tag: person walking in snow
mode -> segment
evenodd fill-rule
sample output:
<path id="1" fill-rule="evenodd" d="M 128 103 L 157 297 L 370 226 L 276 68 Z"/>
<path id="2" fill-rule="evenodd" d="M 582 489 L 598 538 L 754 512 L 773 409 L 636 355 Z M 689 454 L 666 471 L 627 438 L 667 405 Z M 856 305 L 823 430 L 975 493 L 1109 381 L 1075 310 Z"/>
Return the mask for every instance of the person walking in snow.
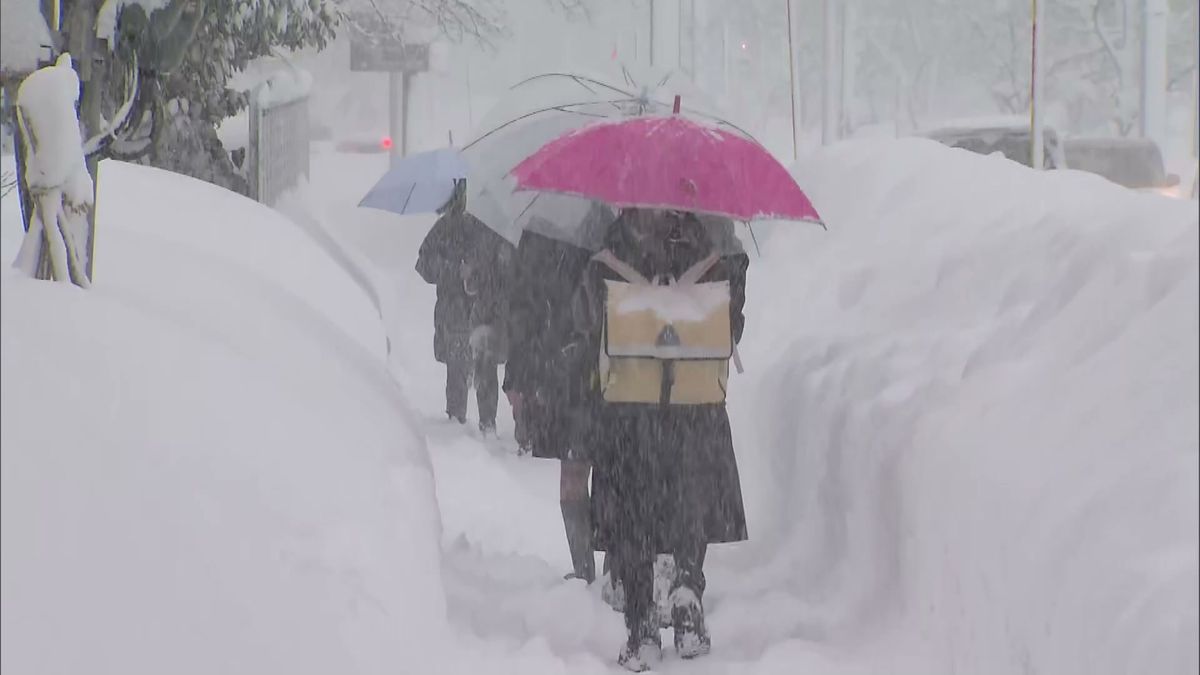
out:
<path id="1" fill-rule="evenodd" d="M 685 659 L 707 654 L 712 643 L 704 621 L 703 599 L 706 583 L 702 569 L 708 544 L 744 540 L 747 536 L 739 476 L 724 399 L 729 360 L 742 333 L 745 278 L 749 260 L 745 254 L 720 256 L 695 214 L 627 209 L 610 228 L 604 250 L 589 262 L 573 303 L 581 368 L 576 376 L 591 398 L 591 419 L 582 437 L 591 460 L 596 547 L 612 554 L 624 591 L 624 609 L 627 637 L 617 661 L 628 670 L 647 670 L 662 654 L 653 592 L 653 567 L 656 553 L 674 554 L 676 570 L 670 597 L 675 649 Z M 698 301 L 690 311 L 675 316 L 679 291 Z"/>
<path id="2" fill-rule="evenodd" d="M 565 377 L 564 348 L 569 341 L 573 328 L 571 300 L 590 255 L 587 251 L 526 229 L 518 243 L 509 303 L 508 330 L 510 349 L 503 386 L 513 411 L 518 444 L 535 457 L 560 460 L 560 506 L 573 568 L 566 578 L 579 578 L 591 583 L 595 578 L 588 484 L 590 465 L 573 439 L 573 394 Z"/>
<path id="3" fill-rule="evenodd" d="M 466 420 L 468 390 L 473 379 L 476 394 L 480 431 L 485 434 L 495 432 L 499 385 L 497 369 L 506 359 L 506 334 L 503 323 L 507 310 L 507 287 L 513 253 L 511 245 L 465 210 L 465 181 L 458 181 L 452 198 L 440 212 L 440 216 L 420 246 L 416 270 L 426 282 L 436 286 L 437 298 L 434 311 L 434 356 L 446 366 L 446 412 L 449 418 L 464 424 Z"/>

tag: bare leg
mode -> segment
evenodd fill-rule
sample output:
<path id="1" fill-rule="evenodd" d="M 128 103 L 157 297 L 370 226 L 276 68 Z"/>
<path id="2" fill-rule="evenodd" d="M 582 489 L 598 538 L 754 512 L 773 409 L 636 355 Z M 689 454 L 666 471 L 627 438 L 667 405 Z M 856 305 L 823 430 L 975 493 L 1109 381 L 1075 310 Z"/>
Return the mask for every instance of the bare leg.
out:
<path id="1" fill-rule="evenodd" d="M 570 460 L 562 460 L 560 478 L 560 504 L 575 577 L 585 579 L 589 584 L 595 580 L 595 570 L 592 539 L 592 527 L 590 513 L 590 502 L 588 492 L 588 478 L 590 467 L 589 463 Z"/>

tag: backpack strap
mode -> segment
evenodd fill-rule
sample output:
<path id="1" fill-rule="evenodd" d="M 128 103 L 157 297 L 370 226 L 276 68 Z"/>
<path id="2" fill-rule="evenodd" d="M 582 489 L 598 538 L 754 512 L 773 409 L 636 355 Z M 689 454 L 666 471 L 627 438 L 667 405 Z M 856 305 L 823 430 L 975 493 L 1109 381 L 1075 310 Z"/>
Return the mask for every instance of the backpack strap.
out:
<path id="1" fill-rule="evenodd" d="M 616 257 L 609 249 L 604 249 L 593 256 L 593 260 L 604 264 L 623 278 L 630 283 L 642 285 L 648 285 L 650 281 L 630 265 Z"/>
<path id="2" fill-rule="evenodd" d="M 719 257 L 715 254 L 711 254 L 696 263 L 682 274 L 679 278 L 676 283 L 683 284 L 692 284 L 696 283 L 715 265 Z"/>

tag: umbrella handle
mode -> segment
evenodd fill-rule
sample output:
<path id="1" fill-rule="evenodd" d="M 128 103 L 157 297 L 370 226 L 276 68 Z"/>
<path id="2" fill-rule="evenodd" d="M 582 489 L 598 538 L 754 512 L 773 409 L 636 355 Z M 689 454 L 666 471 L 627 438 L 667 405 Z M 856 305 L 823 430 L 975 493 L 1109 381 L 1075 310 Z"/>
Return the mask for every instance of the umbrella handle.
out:
<path id="1" fill-rule="evenodd" d="M 673 114 L 679 114 L 681 109 L 681 95 L 674 95 L 673 110 Z"/>

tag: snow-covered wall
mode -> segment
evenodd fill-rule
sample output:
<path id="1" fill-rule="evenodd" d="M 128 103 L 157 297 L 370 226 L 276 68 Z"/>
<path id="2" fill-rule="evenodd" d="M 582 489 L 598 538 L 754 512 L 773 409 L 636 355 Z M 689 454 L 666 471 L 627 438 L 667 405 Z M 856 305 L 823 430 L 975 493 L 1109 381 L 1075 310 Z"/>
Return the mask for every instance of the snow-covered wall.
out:
<path id="1" fill-rule="evenodd" d="M 1198 477 L 1198 316 L 1197 215 L 1195 203 L 1140 195 L 1079 172 L 1036 173 L 1004 160 L 912 140 L 838 144 L 802 162 L 795 172 L 829 225 L 828 233 L 806 226 L 759 227 L 765 255 L 750 267 L 744 356 L 751 375 L 732 384 L 731 401 L 754 542 L 745 551 L 715 552 L 713 560 L 741 564 L 771 556 L 767 574 L 714 581 L 715 598 L 728 597 L 713 625 L 749 655 L 775 641 L 795 639 L 770 651 L 760 667 L 802 666 L 852 645 L 897 672 L 1197 673 Z"/>

